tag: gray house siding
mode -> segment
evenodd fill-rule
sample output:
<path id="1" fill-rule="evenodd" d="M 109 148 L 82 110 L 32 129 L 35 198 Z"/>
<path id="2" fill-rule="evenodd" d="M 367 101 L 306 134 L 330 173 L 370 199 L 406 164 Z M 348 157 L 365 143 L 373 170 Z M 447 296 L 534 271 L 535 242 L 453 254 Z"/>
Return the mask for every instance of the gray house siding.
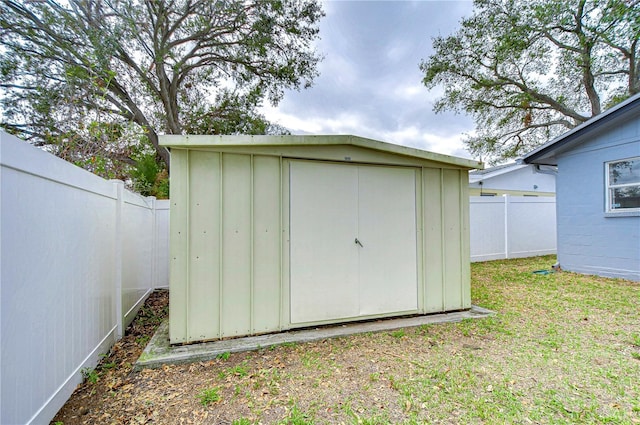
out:
<path id="1" fill-rule="evenodd" d="M 606 213 L 605 162 L 640 156 L 640 116 L 635 117 L 614 127 L 591 133 L 587 141 L 566 152 L 557 155 L 558 174 L 557 185 L 558 259 L 564 270 L 640 281 L 640 215 L 634 214 Z"/>

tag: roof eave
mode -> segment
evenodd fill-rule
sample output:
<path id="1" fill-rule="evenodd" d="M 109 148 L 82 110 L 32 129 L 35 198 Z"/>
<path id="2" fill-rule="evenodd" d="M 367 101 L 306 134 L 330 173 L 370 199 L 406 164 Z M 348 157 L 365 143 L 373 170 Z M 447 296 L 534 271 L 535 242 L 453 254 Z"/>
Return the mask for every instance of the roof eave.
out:
<path id="1" fill-rule="evenodd" d="M 478 180 L 484 180 L 492 178 L 520 170 L 527 167 L 527 164 L 510 163 L 506 166 L 492 171 L 489 169 L 485 169 L 482 174 L 470 173 L 470 176 L 474 176 Z"/>
<path id="2" fill-rule="evenodd" d="M 557 165 L 557 161 L 556 154 L 560 152 L 563 148 L 569 147 L 587 134 L 600 128 L 622 117 L 636 109 L 640 108 L 640 94 L 636 94 L 628 99 L 598 115 L 578 126 L 553 139 L 549 142 L 535 149 L 522 157 L 522 161 L 528 164 L 551 165 Z"/>
<path id="3" fill-rule="evenodd" d="M 266 136 L 260 135 L 256 136 L 250 135 L 161 135 L 160 140 L 160 146 L 179 148 L 181 147 L 188 148 L 227 147 L 240 146 L 292 146 L 296 145 L 317 146 L 350 145 L 400 155 L 418 158 L 469 169 L 483 169 L 482 162 L 422 150 L 361 137 L 349 135 L 298 135 Z"/>

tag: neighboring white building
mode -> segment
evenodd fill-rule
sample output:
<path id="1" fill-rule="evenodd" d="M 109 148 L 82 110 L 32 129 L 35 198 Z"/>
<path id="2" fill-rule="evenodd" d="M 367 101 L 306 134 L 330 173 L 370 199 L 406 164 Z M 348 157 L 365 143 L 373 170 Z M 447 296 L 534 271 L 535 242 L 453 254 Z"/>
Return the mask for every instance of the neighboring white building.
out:
<path id="1" fill-rule="evenodd" d="M 481 170 L 474 170 L 469 173 L 469 191 L 471 196 L 500 196 L 506 194 L 520 196 L 555 196 L 555 188 L 557 168 L 552 166 L 540 166 L 528 164 L 521 164 L 515 162 Z"/>

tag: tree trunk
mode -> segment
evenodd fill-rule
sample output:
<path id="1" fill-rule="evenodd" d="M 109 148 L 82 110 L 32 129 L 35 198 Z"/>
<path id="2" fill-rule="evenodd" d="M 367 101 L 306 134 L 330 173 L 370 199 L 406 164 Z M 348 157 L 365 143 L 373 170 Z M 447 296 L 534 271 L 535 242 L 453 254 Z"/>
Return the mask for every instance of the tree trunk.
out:
<path id="1" fill-rule="evenodd" d="M 168 173 L 170 170 L 170 154 L 167 148 L 163 147 L 159 145 L 159 138 L 156 132 L 153 129 L 149 128 L 147 130 L 147 136 L 150 142 L 154 147 L 158 155 L 164 162 L 166 166 Z"/>

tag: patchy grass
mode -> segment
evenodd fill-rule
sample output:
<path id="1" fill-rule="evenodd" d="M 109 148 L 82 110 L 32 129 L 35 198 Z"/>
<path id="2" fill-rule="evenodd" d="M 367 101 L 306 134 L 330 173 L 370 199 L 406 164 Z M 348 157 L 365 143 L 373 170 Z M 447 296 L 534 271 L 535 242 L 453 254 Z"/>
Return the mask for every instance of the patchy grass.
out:
<path id="1" fill-rule="evenodd" d="M 203 390 L 198 394 L 198 398 L 201 404 L 205 407 L 212 403 L 218 402 L 221 398 L 220 393 L 219 395 L 220 389 L 219 387 L 208 388 Z"/>
<path id="2" fill-rule="evenodd" d="M 317 342 L 266 348 L 255 352 L 224 355 L 213 361 L 148 370 L 128 376 L 120 385 L 102 392 L 109 376 L 128 366 L 115 359 L 106 359 L 116 367 L 98 369 L 103 376 L 96 383 L 83 386 L 94 393 L 91 403 L 82 404 L 82 391 L 76 393 L 56 418 L 65 424 L 96 423 L 163 423 L 300 424 L 344 423 L 349 424 L 495 423 L 550 424 L 640 424 L 640 283 L 565 273 L 533 275 L 532 270 L 549 269 L 555 257 L 535 258 L 472 264 L 472 302 L 499 313 L 487 319 L 423 326 L 390 332 L 364 334 Z M 197 396 L 204 388 L 217 390 L 215 405 L 204 406 Z M 157 322 L 147 310 L 144 324 Z M 83 414 L 78 413 L 78 406 L 84 406 Z"/>

